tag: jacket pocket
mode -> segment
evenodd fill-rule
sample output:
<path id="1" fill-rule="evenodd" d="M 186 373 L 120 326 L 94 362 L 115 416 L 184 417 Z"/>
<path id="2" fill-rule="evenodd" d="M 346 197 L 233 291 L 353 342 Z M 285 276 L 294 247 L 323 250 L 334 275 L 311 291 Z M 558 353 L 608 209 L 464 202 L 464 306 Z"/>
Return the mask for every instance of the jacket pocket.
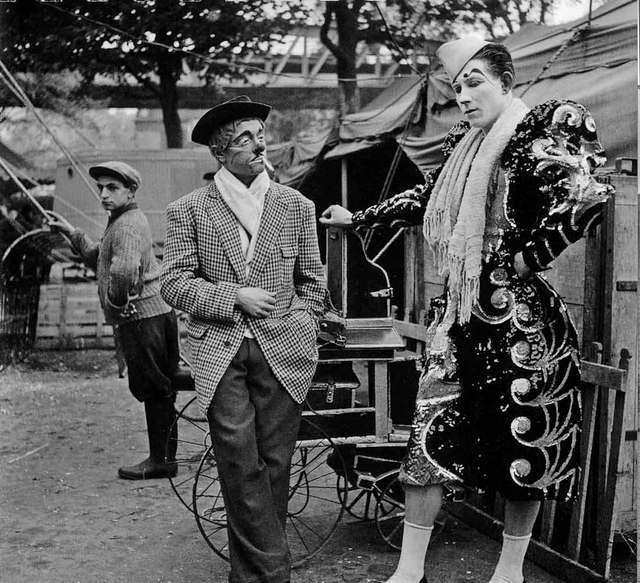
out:
<path id="1" fill-rule="evenodd" d="M 293 288 L 293 275 L 295 264 L 298 254 L 298 249 L 292 245 L 284 245 L 280 247 L 279 267 L 280 279 L 280 285 Z"/>
<path id="2" fill-rule="evenodd" d="M 280 247 L 281 254 L 284 258 L 288 259 L 290 258 L 294 258 L 298 255 L 298 251 L 296 247 L 292 245 L 285 245 Z"/>
<path id="3" fill-rule="evenodd" d="M 186 326 L 187 333 L 190 338 L 200 339 L 205 335 L 207 331 L 210 327 L 210 324 L 200 321 L 190 319 L 187 321 Z"/>

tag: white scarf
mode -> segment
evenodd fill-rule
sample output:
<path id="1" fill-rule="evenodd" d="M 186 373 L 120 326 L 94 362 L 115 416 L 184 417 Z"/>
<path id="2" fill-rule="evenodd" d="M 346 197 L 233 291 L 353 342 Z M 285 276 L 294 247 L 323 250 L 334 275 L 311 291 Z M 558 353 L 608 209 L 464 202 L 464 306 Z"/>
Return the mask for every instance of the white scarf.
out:
<path id="1" fill-rule="evenodd" d="M 264 202 L 265 195 L 270 186 L 270 180 L 266 170 L 257 175 L 253 181 L 248 187 L 223 166 L 214 176 L 214 181 L 224 201 L 237 219 L 242 250 L 248 264 L 253 256 Z"/>
<path id="2" fill-rule="evenodd" d="M 448 277 L 448 302 L 442 325 L 435 335 L 442 340 L 455 320 L 464 323 L 469 321 L 473 304 L 477 301 L 482 263 L 482 250 L 486 219 L 486 204 L 491 177 L 516 127 L 522 120 L 529 109 L 520 99 L 514 98 L 486 134 L 481 129 L 472 128 L 458 144 L 445 164 L 434 186 L 425 212 L 423 229 L 425 238 L 434 253 L 436 267 L 440 274 Z M 438 348 L 434 338 L 434 350 Z"/>

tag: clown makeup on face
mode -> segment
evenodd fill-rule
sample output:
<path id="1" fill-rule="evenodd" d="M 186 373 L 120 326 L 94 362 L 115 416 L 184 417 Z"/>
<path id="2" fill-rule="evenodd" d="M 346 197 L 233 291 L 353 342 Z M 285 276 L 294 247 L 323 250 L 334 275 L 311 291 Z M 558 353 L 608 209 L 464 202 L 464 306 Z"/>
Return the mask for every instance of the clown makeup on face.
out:
<path id="1" fill-rule="evenodd" d="M 452 84 L 456 97 L 457 102 L 466 119 L 472 127 L 480 128 L 487 131 L 491 128 L 493 124 L 506 108 L 512 99 L 510 88 L 493 73 L 486 62 L 480 59 L 472 59 L 465 65 Z"/>
<path id="2" fill-rule="evenodd" d="M 228 137 L 224 150 L 215 154 L 219 161 L 224 166 L 241 181 L 248 185 L 252 182 L 254 178 L 264 170 L 266 162 L 264 154 L 266 149 L 264 123 L 258 119 L 247 119 L 234 122 L 232 132 Z"/>

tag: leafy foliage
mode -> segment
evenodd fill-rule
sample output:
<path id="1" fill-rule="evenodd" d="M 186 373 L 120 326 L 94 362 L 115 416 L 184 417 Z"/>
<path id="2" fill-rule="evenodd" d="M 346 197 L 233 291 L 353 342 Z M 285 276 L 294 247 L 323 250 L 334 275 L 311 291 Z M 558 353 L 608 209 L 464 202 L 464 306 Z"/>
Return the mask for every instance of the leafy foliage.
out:
<path id="1" fill-rule="evenodd" d="M 127 83 L 135 79 L 160 100 L 169 147 L 181 147 L 182 141 L 178 111 L 177 82 L 190 71 L 196 71 L 210 85 L 222 76 L 239 78 L 244 74 L 242 60 L 250 54 L 266 52 L 294 26 L 306 19 L 307 13 L 301 3 L 291 0 L 205 0 L 190 2 L 183 0 L 120 0 L 116 2 L 90 3 L 85 0 L 66 0 L 62 4 L 45 3 L 35 0 L 21 0 L 18 4 L 1 4 L 2 59 L 19 72 L 46 73 L 73 71 L 78 73 L 83 84 L 90 84 L 99 76 L 105 76 L 119 83 Z"/>
<path id="2" fill-rule="evenodd" d="M 338 63 L 338 78 L 343 91 L 343 115 L 359 108 L 355 65 L 358 42 L 385 44 L 398 61 L 419 53 L 428 40 L 445 40 L 457 34 L 462 29 L 478 31 L 490 38 L 499 38 L 515 32 L 520 26 L 528 22 L 544 23 L 560 0 L 438 0 L 432 1 L 420 0 L 335 0 L 325 3 L 320 35 L 323 44 L 332 52 Z M 330 30 L 335 21 L 336 33 Z"/>

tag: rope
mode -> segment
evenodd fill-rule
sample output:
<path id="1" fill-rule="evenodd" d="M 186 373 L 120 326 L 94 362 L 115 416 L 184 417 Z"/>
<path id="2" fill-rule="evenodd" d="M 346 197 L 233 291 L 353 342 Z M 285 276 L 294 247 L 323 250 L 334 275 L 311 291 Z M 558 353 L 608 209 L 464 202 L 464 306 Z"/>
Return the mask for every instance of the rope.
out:
<path id="1" fill-rule="evenodd" d="M 25 106 L 31 111 L 66 157 L 85 183 L 94 197 L 99 201 L 100 199 L 93 185 L 86 176 L 85 172 L 73 155 L 60 141 L 37 110 L 27 95 L 0 58 L 0 71 L 3 75 L 2 79 L 8 87 Z"/>
<path id="2" fill-rule="evenodd" d="M 418 75 L 420 75 L 419 70 L 411 62 L 408 56 L 403 49 L 395 39 L 391 31 L 387 21 L 380 7 L 379 3 L 376 2 L 375 5 L 377 10 L 384 25 L 385 29 L 390 41 L 394 47 L 400 54 L 407 63 L 411 70 Z"/>
<path id="3" fill-rule="evenodd" d="M 1 156 L 0 158 L 0 164 L 9 177 L 13 180 L 20 189 L 28 198 L 38 211 L 43 217 L 44 222 L 49 223 L 49 217 L 47 212 L 20 180 L 7 164 Z"/>
<path id="4" fill-rule="evenodd" d="M 32 111 L 36 118 L 42 125 L 69 161 L 96 200 L 101 203 L 100 197 L 96 191 L 93 184 L 87 176 L 84 168 L 71 152 L 58 139 L 42 117 L 15 78 L 0 59 L 0 76 L 7 86 L 26 107 Z M 29 192 L 24 187 L 14 174 L 12 175 L 11 170 L 5 166 L 6 171 L 29 197 L 48 222 L 48 218 L 46 212 Z M 81 210 L 67 202 L 68 205 L 73 207 L 79 214 L 86 216 Z M 155 251 L 159 251 L 160 249 L 156 242 L 152 240 L 152 245 Z M 59 196 L 57 200 L 62 200 Z M 104 225 L 100 225 L 101 229 Z"/>
<path id="5" fill-rule="evenodd" d="M 100 228 L 101 230 L 104 229 L 104 223 L 98 221 L 93 217 L 87 214 L 79 208 L 54 193 L 53 196 L 56 200 L 62 203 L 69 208 L 87 220 Z"/>
<path id="6" fill-rule="evenodd" d="M 93 217 L 87 214 L 78 207 L 67 201 L 53 192 L 49 195 L 51 196 L 90 222 L 102 229 L 104 228 L 104 224 L 98 221 Z M 35 179 L 31 177 L 19 168 L 9 162 L 10 161 L 5 160 L 6 165 L 13 170 L 16 175 L 20 175 L 22 179 L 26 180 L 35 186 L 39 186 L 40 185 Z"/>
<path id="7" fill-rule="evenodd" d="M 21 169 L 7 160 L 5 158 L 5 163 L 18 175 L 19 175 L 24 179 L 29 182 L 34 186 L 38 186 L 40 185 L 35 178 L 31 177 L 25 172 Z"/>
<path id="8" fill-rule="evenodd" d="M 526 94 L 533 85 L 539 81 L 542 76 L 569 47 L 580 40 L 589 32 L 591 25 L 590 21 L 582 27 L 576 29 L 570 38 L 565 41 L 542 67 L 536 76 L 530 80 L 520 95 L 521 98 Z"/>

